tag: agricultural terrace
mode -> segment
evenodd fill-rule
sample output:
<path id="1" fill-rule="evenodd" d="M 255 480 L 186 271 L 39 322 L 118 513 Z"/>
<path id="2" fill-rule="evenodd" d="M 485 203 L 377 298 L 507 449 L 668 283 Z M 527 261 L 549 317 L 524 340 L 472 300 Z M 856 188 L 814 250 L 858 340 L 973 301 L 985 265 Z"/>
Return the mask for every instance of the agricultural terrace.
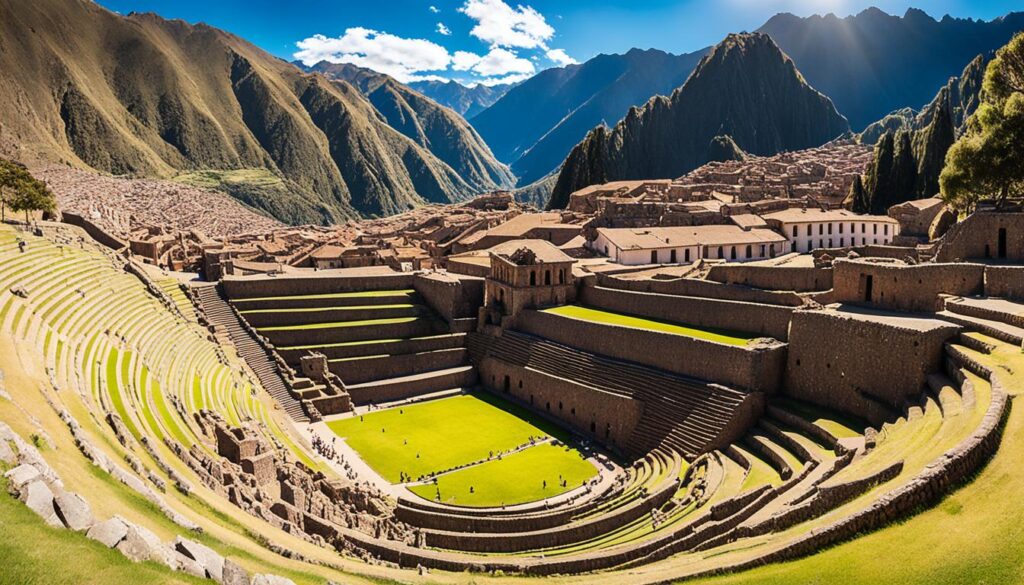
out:
<path id="1" fill-rule="evenodd" d="M 714 328 L 704 328 L 639 317 L 576 305 L 567 305 L 545 309 L 544 312 L 570 318 L 604 324 L 621 326 L 686 336 L 731 345 L 744 346 L 749 344 L 756 336 L 741 332 Z"/>
<path id="2" fill-rule="evenodd" d="M 481 464 L 440 476 L 437 485 L 422 486 L 412 491 L 433 500 L 439 487 L 443 498 L 464 505 L 487 506 L 528 502 L 564 493 L 597 474 L 597 470 L 574 449 L 563 446 L 557 448 L 545 442 L 551 439 L 568 442 L 564 432 L 522 408 L 484 393 L 462 395 L 379 411 L 329 422 L 328 427 L 348 444 L 378 473 L 390 482 L 399 483 L 403 476 L 414 479 L 477 462 Z M 559 481 L 559 469 L 566 483 L 563 488 Z M 496 457 L 525 446 L 522 451 Z M 469 494 L 469 486 L 474 486 L 474 494 Z"/>

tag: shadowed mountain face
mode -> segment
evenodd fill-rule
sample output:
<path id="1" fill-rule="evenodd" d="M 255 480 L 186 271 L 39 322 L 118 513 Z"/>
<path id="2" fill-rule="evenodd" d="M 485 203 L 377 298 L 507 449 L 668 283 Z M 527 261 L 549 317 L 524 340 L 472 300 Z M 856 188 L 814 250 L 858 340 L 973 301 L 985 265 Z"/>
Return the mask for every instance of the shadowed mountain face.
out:
<path id="1" fill-rule="evenodd" d="M 988 22 L 969 19 L 957 19 L 947 16 L 937 21 L 920 10 L 910 8 L 903 17 L 888 15 L 874 7 L 855 15 L 840 19 L 833 15 L 802 18 L 789 14 L 777 14 L 758 30 L 770 35 L 784 52 L 791 57 L 810 84 L 832 98 L 838 110 L 846 116 L 855 130 L 860 130 L 891 112 L 907 107 L 918 108 L 932 98 L 937 88 L 943 85 L 977 55 L 991 52 L 1007 43 L 1015 32 L 1024 29 L 1024 12 L 1013 13 Z"/>
<path id="2" fill-rule="evenodd" d="M 4 135 L 15 139 L 20 159 L 65 162 L 110 173 L 165 177 L 196 170 L 264 169 L 284 179 L 287 189 L 272 193 L 273 201 L 233 191 L 248 203 L 291 222 L 336 222 L 360 214 L 391 214 L 425 201 L 450 202 L 470 197 L 476 189 L 428 149 L 389 126 L 363 94 L 351 85 L 307 74 L 236 37 L 213 28 L 138 13 L 124 18 L 83 0 L 0 0 L 0 120 Z"/>
<path id="3" fill-rule="evenodd" d="M 521 185 L 530 184 L 555 170 L 572 147 L 583 138 L 590 129 L 601 123 L 613 124 L 624 116 L 630 107 L 642 104 L 653 95 L 666 94 L 683 83 L 704 52 L 674 56 L 663 51 L 634 49 L 623 55 L 600 55 L 582 64 L 546 70 L 513 88 L 493 105 L 473 118 L 472 123 L 488 143 L 498 159 L 510 164 Z"/>
<path id="4" fill-rule="evenodd" d="M 708 161 L 713 154 L 712 140 L 719 136 L 729 136 L 737 148 L 754 155 L 767 155 L 820 145 L 850 130 L 846 120 L 837 112 L 830 99 L 808 85 L 794 65 L 766 34 L 732 34 L 705 56 L 684 85 L 669 96 L 656 96 L 641 108 L 634 108 L 612 129 L 600 125 L 574 148 L 566 160 L 556 183 L 549 207 L 564 207 L 570 193 L 587 185 L 617 180 L 676 177 Z"/>
<path id="5" fill-rule="evenodd" d="M 469 88 L 455 81 L 446 81 L 428 80 L 408 83 L 408 86 L 439 103 L 454 110 L 466 119 L 470 120 L 479 113 L 493 104 L 512 88 L 515 84 L 503 84 L 491 86 L 477 85 Z"/>
<path id="6" fill-rule="evenodd" d="M 454 112 L 390 77 L 355 65 L 320 62 L 307 70 L 322 74 L 334 81 L 346 82 L 358 88 L 369 100 L 390 126 L 433 154 L 454 169 L 465 182 L 477 192 L 512 187 L 514 179 L 508 167 L 496 160 L 483 140 L 466 120 Z"/>

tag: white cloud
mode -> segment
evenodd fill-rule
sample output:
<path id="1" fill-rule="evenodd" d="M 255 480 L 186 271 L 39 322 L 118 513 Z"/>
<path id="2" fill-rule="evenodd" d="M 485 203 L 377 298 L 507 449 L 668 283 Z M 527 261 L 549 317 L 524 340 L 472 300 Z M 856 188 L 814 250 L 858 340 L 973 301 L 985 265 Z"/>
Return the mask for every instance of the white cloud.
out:
<path id="1" fill-rule="evenodd" d="M 436 14 L 440 12 L 440 11 L 436 6 L 432 5 L 428 7 L 430 11 L 431 12 Z"/>
<path id="2" fill-rule="evenodd" d="M 444 36 L 451 36 L 451 31 L 443 22 L 438 22 L 436 29 L 438 33 Z"/>
<path id="3" fill-rule="evenodd" d="M 578 61 L 573 58 L 562 49 L 551 49 L 546 52 L 547 58 L 561 66 L 564 66 L 578 63 Z"/>
<path id="4" fill-rule="evenodd" d="M 486 86 L 492 86 L 496 85 L 518 83 L 531 77 L 533 74 L 513 74 L 508 76 L 498 77 L 492 77 L 481 79 L 475 83 Z"/>
<path id="5" fill-rule="evenodd" d="M 390 75 L 403 82 L 424 78 L 416 74 L 423 72 L 446 70 L 453 58 L 444 47 L 424 39 L 409 39 L 360 27 L 348 28 L 342 37 L 333 38 L 318 34 L 295 43 L 299 49 L 293 56 L 308 66 L 324 60 L 335 63 L 350 63 Z"/>
<path id="6" fill-rule="evenodd" d="M 528 75 L 534 73 L 535 67 L 529 59 L 521 58 L 514 52 L 500 48 L 494 48 L 477 63 L 472 67 L 472 71 L 482 76 L 488 77 L 515 74 L 523 74 Z"/>
<path id="7" fill-rule="evenodd" d="M 514 9 L 502 0 L 466 0 L 464 5 L 458 10 L 477 22 L 469 34 L 495 47 L 506 47 L 530 49 L 537 48 L 546 48 L 546 42 L 552 38 L 555 31 L 546 21 L 543 15 L 530 6 L 519 5 Z"/>
<path id="8" fill-rule="evenodd" d="M 481 61 L 482 57 L 474 53 L 465 51 L 456 51 L 452 57 L 452 68 L 457 71 L 467 71 L 471 69 Z"/>

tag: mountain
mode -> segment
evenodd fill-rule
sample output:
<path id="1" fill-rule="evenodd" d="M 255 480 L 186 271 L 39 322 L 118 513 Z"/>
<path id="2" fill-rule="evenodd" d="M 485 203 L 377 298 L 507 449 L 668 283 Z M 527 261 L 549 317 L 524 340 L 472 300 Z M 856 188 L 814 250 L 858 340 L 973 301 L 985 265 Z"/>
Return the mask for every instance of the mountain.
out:
<path id="1" fill-rule="evenodd" d="M 455 81 L 424 80 L 407 83 L 408 86 L 439 103 L 454 110 L 469 121 L 480 112 L 489 107 L 508 92 L 516 84 L 502 84 L 491 86 L 486 86 L 478 84 L 470 88 Z"/>
<path id="2" fill-rule="evenodd" d="M 885 213 L 890 206 L 911 200 L 935 196 L 939 190 L 939 177 L 943 168 L 947 152 L 966 129 L 968 120 L 978 107 L 986 67 L 993 54 L 976 56 L 963 70 L 959 76 L 951 78 L 938 92 L 930 103 L 913 116 L 901 110 L 868 127 L 861 136 L 862 142 L 877 135 L 874 157 L 867 169 L 863 180 L 855 183 L 845 204 L 855 211 L 863 213 Z"/>
<path id="3" fill-rule="evenodd" d="M 802 18 L 786 13 L 776 15 L 757 30 L 769 34 L 786 54 L 790 56 L 810 84 L 832 98 L 838 110 L 846 116 L 855 130 L 860 130 L 889 113 L 904 107 L 919 107 L 934 96 L 934 92 L 976 55 L 989 53 L 1006 44 L 1015 32 L 1024 29 L 1024 13 L 1018 11 L 990 21 L 944 17 L 937 21 L 919 9 L 910 9 L 901 17 L 887 14 L 876 8 L 869 8 L 856 15 L 841 18 L 831 15 Z"/>
<path id="4" fill-rule="evenodd" d="M 371 103 L 353 86 L 306 73 L 235 36 L 206 25 L 167 20 L 151 14 L 118 15 L 86 0 L 0 0 L 0 123 L 5 137 L 16 140 L 20 157 L 93 168 L 107 173 L 166 178 L 202 170 L 256 170 L 263 184 L 267 174 L 282 178 L 286 189 L 256 191 L 246 202 L 290 222 L 336 222 L 358 215 L 391 214 L 428 201 L 447 202 L 471 197 L 475 189 L 430 151 L 389 126 Z"/>
<path id="5" fill-rule="evenodd" d="M 483 140 L 466 120 L 456 113 L 387 75 L 354 65 L 342 63 L 338 64 L 323 61 L 311 67 L 306 71 L 322 74 L 332 80 L 346 82 L 358 88 L 369 100 L 390 126 L 432 153 L 455 170 L 464 181 L 477 192 L 481 192 L 510 187 L 514 184 L 515 180 L 507 166 L 497 161 Z"/>
<path id="6" fill-rule="evenodd" d="M 591 128 L 602 123 L 612 124 L 621 119 L 631 107 L 642 104 L 655 95 L 667 93 L 682 84 L 700 59 L 703 52 L 683 55 L 673 55 L 662 51 L 634 49 L 623 55 L 600 55 L 581 64 L 548 69 L 514 87 L 493 105 L 473 118 L 472 123 L 490 146 L 498 159 L 510 164 L 521 185 L 530 184 L 555 170 L 573 146 L 583 138 Z"/>
<path id="7" fill-rule="evenodd" d="M 676 177 L 708 161 L 711 156 L 721 152 L 719 136 L 728 136 L 739 151 L 761 156 L 816 146 L 849 131 L 848 123 L 836 110 L 830 99 L 808 85 L 794 64 L 766 34 L 731 34 L 703 58 L 684 84 L 669 96 L 656 96 L 640 108 L 631 108 L 624 119 L 613 127 L 599 126 L 571 151 L 558 178 L 548 207 L 564 207 L 570 193 L 587 185 L 617 180 Z"/>

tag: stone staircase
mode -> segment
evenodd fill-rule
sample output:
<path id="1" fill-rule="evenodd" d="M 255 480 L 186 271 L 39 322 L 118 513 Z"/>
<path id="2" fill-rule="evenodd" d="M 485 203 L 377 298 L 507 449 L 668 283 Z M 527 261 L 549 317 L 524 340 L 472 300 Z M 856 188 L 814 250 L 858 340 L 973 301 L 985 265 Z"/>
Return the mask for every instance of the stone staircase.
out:
<path id="1" fill-rule="evenodd" d="M 629 449 L 637 453 L 646 453 L 660 447 L 691 455 L 705 452 L 718 441 L 738 409 L 749 395 L 723 387 L 689 379 L 652 368 L 593 354 L 516 331 L 505 331 L 501 337 L 495 338 L 480 334 L 470 334 L 469 352 L 474 364 L 488 356 L 519 366 L 611 393 L 643 401 L 645 405 L 642 418 L 628 441 Z"/>
<path id="2" fill-rule="evenodd" d="M 194 287 L 195 293 L 200 302 L 200 307 L 210 324 L 221 328 L 226 331 L 239 354 L 256 374 L 261 384 L 295 422 L 307 422 L 309 418 L 298 400 L 292 396 L 285 383 L 276 364 L 267 353 L 261 344 L 257 342 L 243 325 L 237 314 L 228 304 L 221 294 L 218 285 L 203 285 Z"/>
<path id="3" fill-rule="evenodd" d="M 944 310 L 936 314 L 938 317 L 962 326 L 969 331 L 975 331 L 1017 346 L 1024 346 L 1024 304 L 993 298 L 948 297 L 945 301 Z"/>

